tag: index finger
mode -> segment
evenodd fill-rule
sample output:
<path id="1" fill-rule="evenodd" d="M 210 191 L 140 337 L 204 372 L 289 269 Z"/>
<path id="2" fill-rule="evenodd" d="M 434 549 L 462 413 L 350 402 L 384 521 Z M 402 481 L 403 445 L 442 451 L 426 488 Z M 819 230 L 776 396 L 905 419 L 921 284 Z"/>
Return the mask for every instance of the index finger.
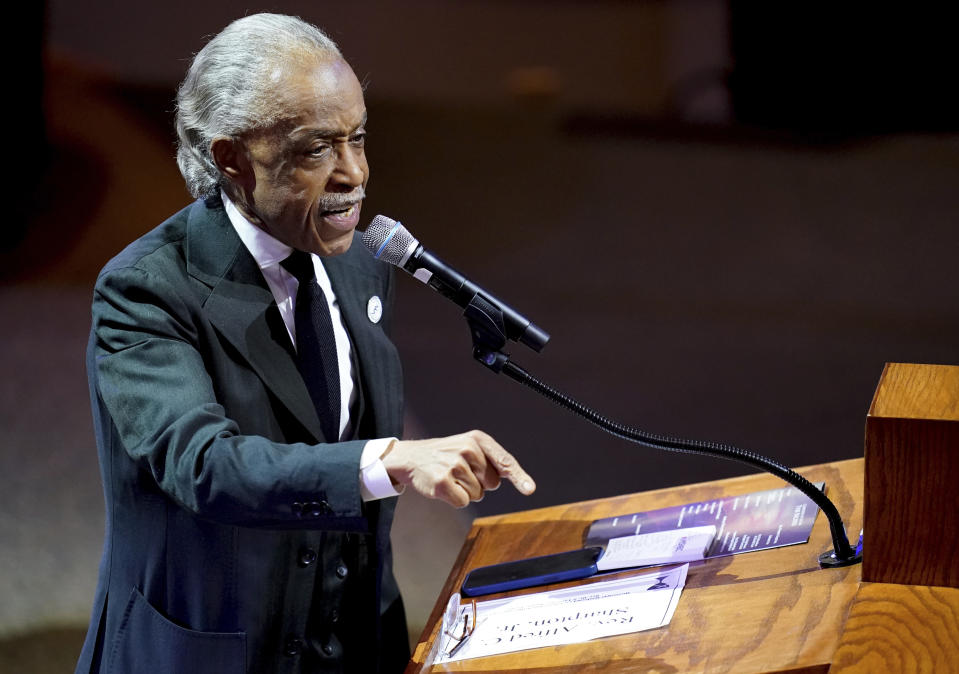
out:
<path id="1" fill-rule="evenodd" d="M 537 486 L 529 474 L 523 469 L 515 458 L 499 444 L 490 438 L 488 443 L 481 446 L 484 452 L 501 477 L 508 479 L 520 493 L 527 495 L 532 494 Z"/>

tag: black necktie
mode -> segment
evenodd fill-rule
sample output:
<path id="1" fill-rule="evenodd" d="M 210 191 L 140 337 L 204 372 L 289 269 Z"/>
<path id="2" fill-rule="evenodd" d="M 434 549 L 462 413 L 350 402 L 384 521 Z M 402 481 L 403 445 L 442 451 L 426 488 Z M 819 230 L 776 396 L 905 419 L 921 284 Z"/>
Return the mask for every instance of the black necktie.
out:
<path id="1" fill-rule="evenodd" d="M 297 355 L 297 365 L 315 406 L 325 438 L 328 442 L 335 442 L 339 440 L 340 400 L 340 387 L 337 354 L 332 322 L 326 298 L 315 277 L 313 264 L 310 254 L 302 251 L 295 251 L 280 264 L 299 281 L 294 308 Z"/>

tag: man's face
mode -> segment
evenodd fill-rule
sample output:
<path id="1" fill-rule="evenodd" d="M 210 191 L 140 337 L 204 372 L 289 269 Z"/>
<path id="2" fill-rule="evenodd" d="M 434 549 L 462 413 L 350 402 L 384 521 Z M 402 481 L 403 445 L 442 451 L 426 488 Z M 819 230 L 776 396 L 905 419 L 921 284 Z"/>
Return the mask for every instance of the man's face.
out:
<path id="1" fill-rule="evenodd" d="M 271 127 L 244 134 L 240 140 L 246 159 L 246 169 L 238 185 L 237 205 L 249 219 L 276 238 L 294 248 L 326 256 L 341 254 L 349 248 L 357 225 L 369 171 L 364 151 L 366 112 L 361 86 L 350 67 L 343 60 L 327 60 L 294 67 L 290 72 L 276 74 L 278 98 L 283 108 L 292 113 L 289 118 Z"/>

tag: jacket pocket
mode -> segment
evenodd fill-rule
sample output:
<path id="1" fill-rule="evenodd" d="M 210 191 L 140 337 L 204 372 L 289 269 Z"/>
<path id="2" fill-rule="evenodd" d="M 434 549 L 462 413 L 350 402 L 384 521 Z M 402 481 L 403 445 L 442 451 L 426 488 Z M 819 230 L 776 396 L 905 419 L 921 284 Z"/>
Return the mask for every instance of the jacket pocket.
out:
<path id="1" fill-rule="evenodd" d="M 172 622 L 155 609 L 138 590 L 134 587 L 119 628 L 113 640 L 112 648 L 105 672 L 115 674 L 239 674 L 246 671 L 246 633 L 201 632 L 184 628 Z"/>

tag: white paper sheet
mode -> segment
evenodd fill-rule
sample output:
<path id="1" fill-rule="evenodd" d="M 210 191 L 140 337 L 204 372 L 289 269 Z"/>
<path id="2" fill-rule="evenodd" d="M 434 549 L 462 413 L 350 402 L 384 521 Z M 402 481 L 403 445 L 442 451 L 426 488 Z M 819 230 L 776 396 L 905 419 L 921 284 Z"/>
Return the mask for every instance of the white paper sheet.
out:
<path id="1" fill-rule="evenodd" d="M 635 577 L 593 583 L 560 590 L 535 593 L 512 598 L 477 602 L 475 618 L 470 603 L 449 611 L 446 624 L 438 637 L 440 644 L 435 662 L 439 663 L 506 653 L 548 646 L 583 642 L 602 637 L 623 634 L 661 627 L 670 622 L 684 586 L 689 564 Z M 459 643 L 465 627 L 473 625 L 476 619 L 471 636 Z"/>
<path id="2" fill-rule="evenodd" d="M 715 538 L 717 528 L 713 525 L 704 526 L 611 538 L 597 563 L 597 569 L 601 571 L 632 567 L 671 564 L 702 560 Z"/>

